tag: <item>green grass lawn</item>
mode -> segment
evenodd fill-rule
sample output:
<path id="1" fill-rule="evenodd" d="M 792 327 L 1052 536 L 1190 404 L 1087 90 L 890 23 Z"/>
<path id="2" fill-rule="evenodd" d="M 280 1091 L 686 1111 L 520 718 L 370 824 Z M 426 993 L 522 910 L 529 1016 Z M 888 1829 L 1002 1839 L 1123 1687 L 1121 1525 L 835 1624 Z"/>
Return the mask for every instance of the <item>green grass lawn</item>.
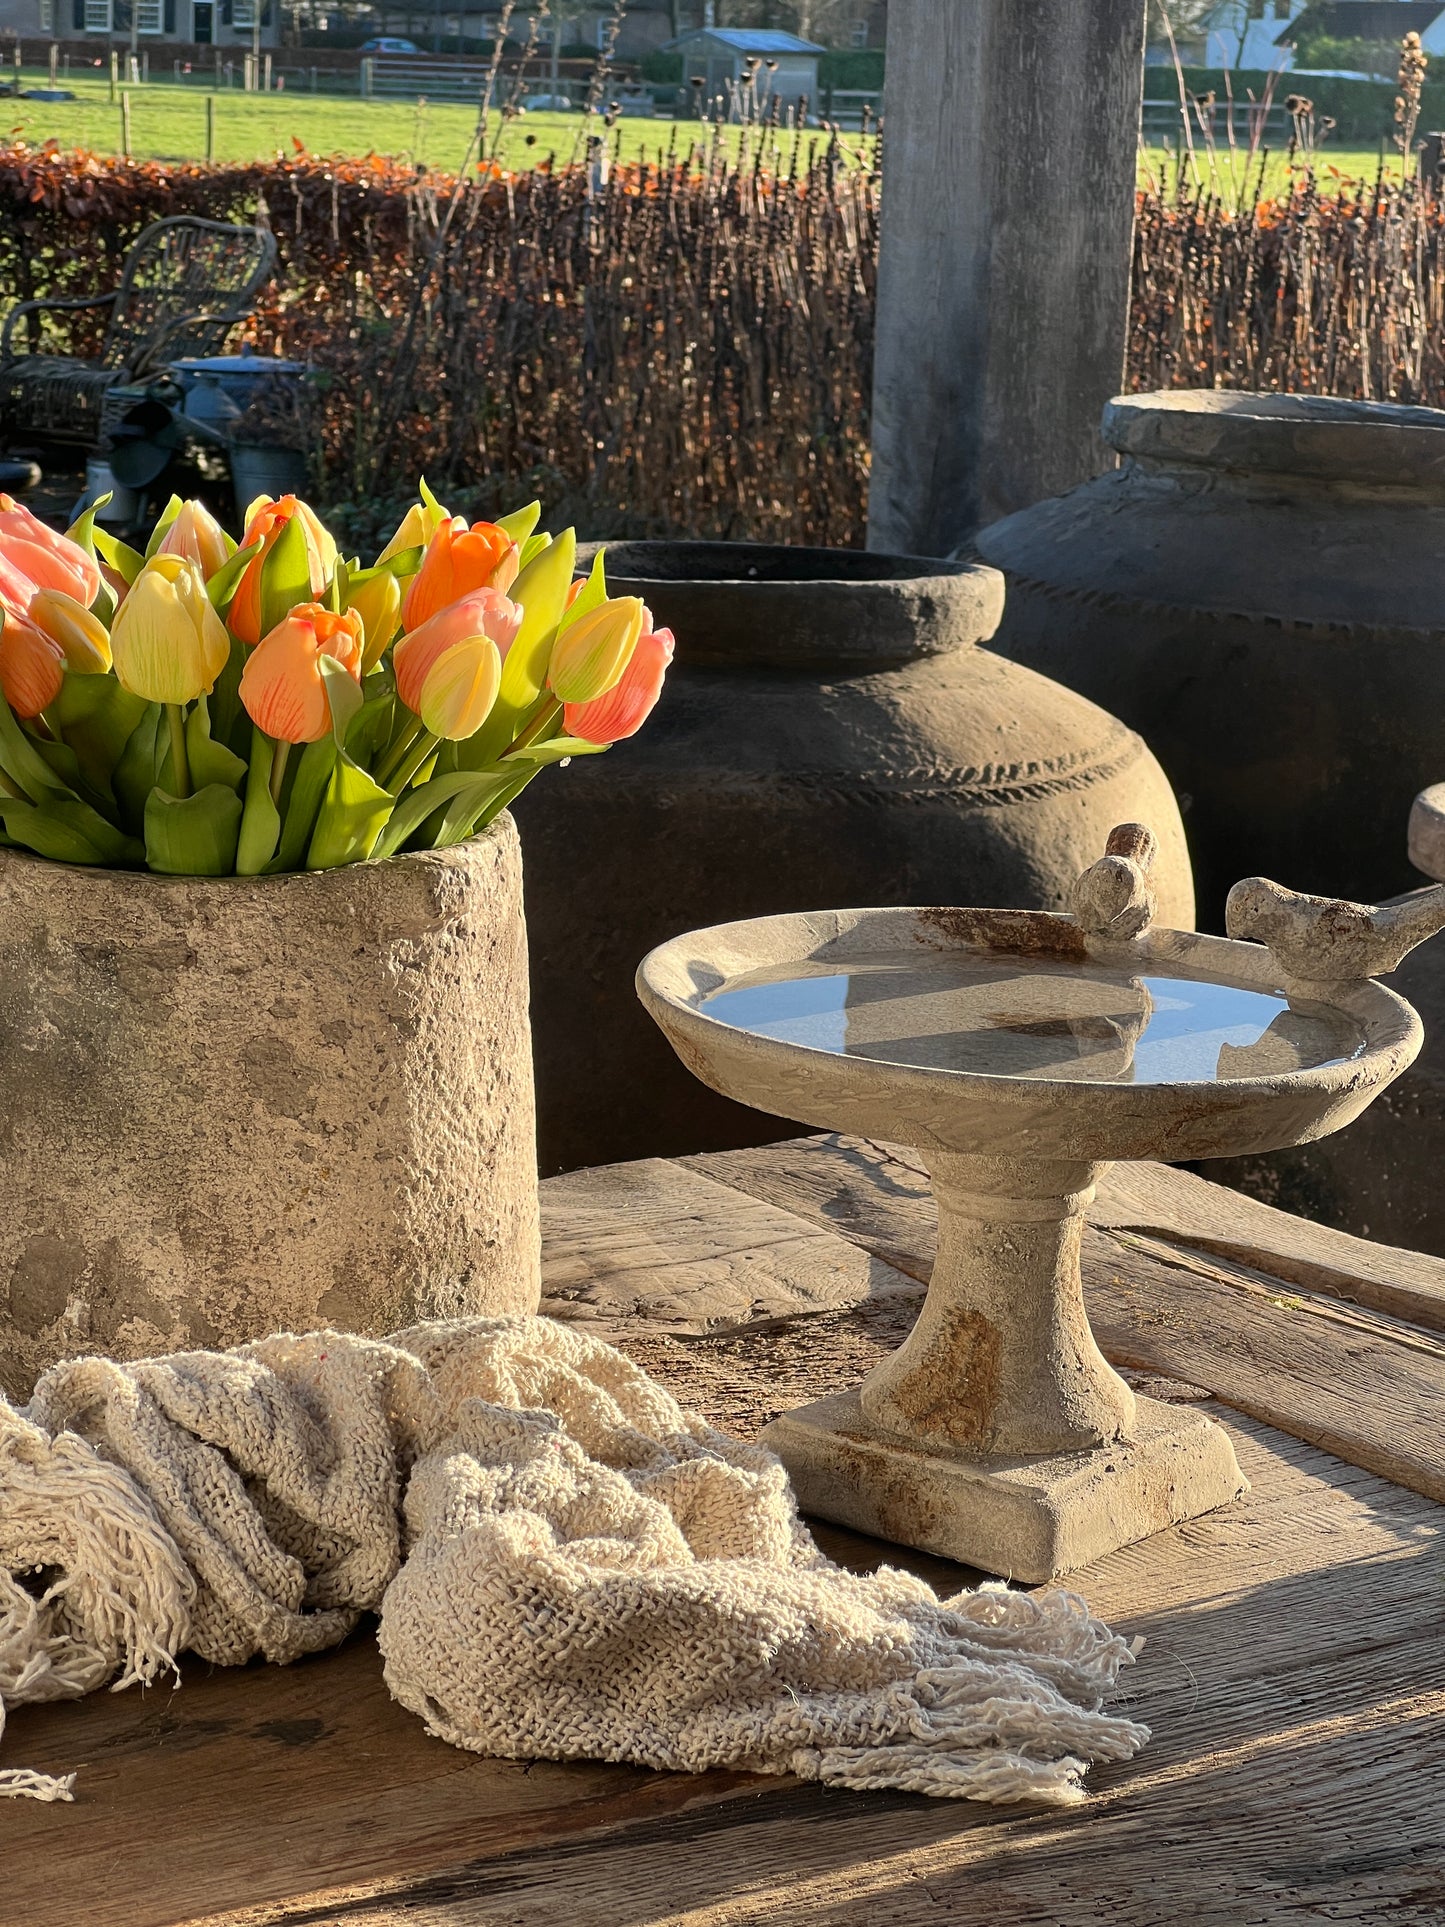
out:
<path id="1" fill-rule="evenodd" d="M 1201 148 L 1192 166 L 1186 159 L 1187 179 L 1201 178 L 1206 186 L 1217 189 L 1232 201 L 1239 200 L 1246 178 L 1251 195 L 1261 167 L 1258 158 L 1250 165 L 1242 151 L 1232 160 L 1226 148 L 1212 156 Z M 1333 149 L 1325 145 L 1313 159 L 1321 190 L 1328 194 L 1340 181 L 1375 180 L 1380 166 L 1380 149 Z M 1179 156 L 1153 147 L 1141 155 L 1141 177 L 1172 184 L 1179 169 Z M 1264 156 L 1264 182 L 1267 195 L 1278 195 L 1288 185 L 1289 167 L 1285 152 Z M 1401 157 L 1392 152 L 1386 157 L 1387 171 L 1398 181 Z"/>
<path id="2" fill-rule="evenodd" d="M 434 102 L 353 99 L 297 92 L 249 96 L 238 89 L 216 93 L 216 161 L 243 162 L 292 153 L 297 139 L 312 153 L 358 155 L 374 152 L 451 170 L 461 163 L 477 121 L 474 107 Z M 122 152 L 121 106 L 111 102 L 106 78 L 72 75 L 64 84 L 78 96 L 73 102 L 0 101 L 0 131 L 36 144 L 50 139 L 108 155 Z M 138 159 L 183 160 L 206 157 L 206 87 L 159 81 L 130 88 L 132 154 Z M 497 157 L 506 168 L 526 168 L 552 155 L 564 163 L 578 153 L 585 117 L 575 114 L 528 114 L 502 127 Z M 613 132 L 625 160 L 658 156 L 674 138 L 683 151 L 704 132 L 699 123 L 624 118 Z M 25 86 L 46 86 L 45 73 L 25 73 Z M 500 117 L 493 116 L 487 151 L 492 152 Z"/>

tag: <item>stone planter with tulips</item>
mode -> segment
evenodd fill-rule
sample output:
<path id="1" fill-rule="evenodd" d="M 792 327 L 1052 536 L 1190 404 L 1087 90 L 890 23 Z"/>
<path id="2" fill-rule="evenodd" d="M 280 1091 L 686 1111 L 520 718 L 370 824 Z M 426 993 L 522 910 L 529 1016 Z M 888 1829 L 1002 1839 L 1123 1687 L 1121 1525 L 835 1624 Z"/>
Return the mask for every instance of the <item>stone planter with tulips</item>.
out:
<path id="1" fill-rule="evenodd" d="M 531 1069 L 520 860 L 507 805 L 540 771 L 633 735 L 656 702 L 673 645 L 636 599 L 608 597 L 603 561 L 575 580 L 575 539 L 539 533 L 536 505 L 493 526 L 449 517 L 427 490 L 372 567 L 343 556 L 312 511 L 294 498 L 254 503 L 237 546 L 198 503 L 172 502 L 141 555 L 84 518 L 64 537 L 0 496 L 0 1052 L 10 1204 L 0 1236 L 0 1387 L 17 1394 L 49 1360 L 87 1348 L 123 1357 L 326 1323 L 375 1333 L 423 1316 L 534 1309 L 539 1289 Z"/>

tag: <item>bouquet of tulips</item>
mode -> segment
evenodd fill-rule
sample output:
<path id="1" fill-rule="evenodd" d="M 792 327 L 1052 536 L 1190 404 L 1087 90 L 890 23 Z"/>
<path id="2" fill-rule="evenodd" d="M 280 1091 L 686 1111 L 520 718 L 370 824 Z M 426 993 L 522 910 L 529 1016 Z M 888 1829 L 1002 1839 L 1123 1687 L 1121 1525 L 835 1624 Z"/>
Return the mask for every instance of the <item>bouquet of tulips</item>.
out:
<path id="1" fill-rule="evenodd" d="M 200 502 L 171 499 L 142 554 L 97 526 L 92 508 L 63 537 L 0 494 L 0 843 L 71 863 L 142 867 L 170 874 L 243 875 L 323 868 L 456 843 L 483 828 L 544 766 L 599 751 L 637 732 L 657 701 L 674 642 L 637 599 L 608 597 L 602 556 L 577 580 L 575 535 L 539 533 L 537 503 L 494 524 L 450 517 L 423 483 L 419 499 L 372 567 L 344 557 L 313 511 L 294 497 L 253 502 L 238 546 Z"/>

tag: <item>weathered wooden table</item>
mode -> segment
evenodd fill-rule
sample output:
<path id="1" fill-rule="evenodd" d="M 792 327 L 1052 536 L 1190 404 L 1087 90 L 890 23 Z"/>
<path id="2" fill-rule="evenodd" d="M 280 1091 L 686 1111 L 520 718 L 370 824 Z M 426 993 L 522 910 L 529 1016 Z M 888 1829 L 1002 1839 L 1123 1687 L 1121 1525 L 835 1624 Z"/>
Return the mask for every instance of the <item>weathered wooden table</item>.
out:
<path id="1" fill-rule="evenodd" d="M 17 1712 L 5 1739 L 9 1761 L 80 1774 L 74 1807 L 0 1802 L 0 1927 L 331 1927 L 741 1927 L 769 1924 L 1205 1927 L 1321 1921 L 1441 1927 L 1445 1902 L 1445 1263 L 1329 1233 L 1160 1166 L 1120 1166 L 1104 1186 L 1084 1259 L 1091 1318 L 1105 1352 L 1156 1395 L 1214 1400 L 1254 1488 L 1240 1504 L 1118 1553 L 1071 1581 L 1115 1627 L 1148 1637 L 1129 1692 L 1156 1737 L 1134 1762 L 1090 1774 L 1091 1803 L 1077 1810 L 996 1809 L 736 1774 L 681 1776 L 597 1765 L 489 1762 L 433 1740 L 386 1695 L 374 1642 L 365 1627 L 342 1649 L 289 1668 L 185 1669 L 184 1684 Z M 587 1320 L 720 1424 L 751 1434 L 779 1410 L 852 1382 L 908 1328 L 932 1259 L 933 1215 L 923 1174 L 882 1146 L 831 1138 L 570 1175 L 546 1185 L 548 1302 L 554 1315 Z M 950 1590 L 973 1577 L 962 1569 L 821 1527 L 824 1546 L 847 1563 L 903 1562 Z"/>

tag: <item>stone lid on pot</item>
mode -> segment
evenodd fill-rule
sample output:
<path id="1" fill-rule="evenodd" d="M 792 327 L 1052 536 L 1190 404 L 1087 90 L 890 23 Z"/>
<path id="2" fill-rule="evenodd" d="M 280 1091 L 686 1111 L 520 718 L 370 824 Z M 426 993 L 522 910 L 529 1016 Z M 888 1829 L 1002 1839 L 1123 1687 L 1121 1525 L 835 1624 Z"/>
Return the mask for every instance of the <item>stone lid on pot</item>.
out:
<path id="1" fill-rule="evenodd" d="M 1311 395 L 1212 390 L 1161 391 L 1116 397 L 1105 406 L 1102 424 L 1104 441 L 1123 455 L 1169 465 L 1181 464 L 1221 471 L 1269 473 L 1309 480 L 1445 492 L 1445 410 Z"/>
<path id="2" fill-rule="evenodd" d="M 578 563 L 588 564 L 599 547 L 606 548 L 608 586 L 615 595 L 637 595 L 648 604 L 657 623 L 675 631 L 679 661 L 696 667 L 869 670 L 947 653 L 987 640 L 1001 620 L 1004 597 L 1002 576 L 983 565 L 847 549 L 698 541 L 642 541 L 582 545 Z"/>

